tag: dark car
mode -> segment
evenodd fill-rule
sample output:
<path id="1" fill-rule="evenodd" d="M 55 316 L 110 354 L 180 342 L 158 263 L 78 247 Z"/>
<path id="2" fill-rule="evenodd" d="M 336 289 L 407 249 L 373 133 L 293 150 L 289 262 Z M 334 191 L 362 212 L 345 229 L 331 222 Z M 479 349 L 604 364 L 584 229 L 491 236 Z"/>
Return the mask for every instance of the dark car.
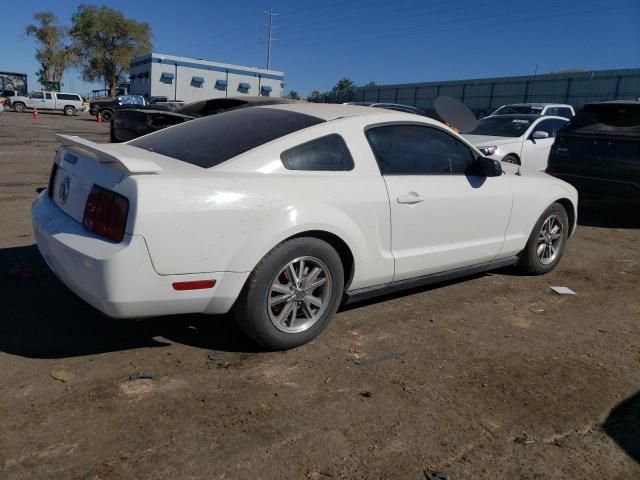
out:
<path id="1" fill-rule="evenodd" d="M 547 169 L 547 173 L 571 183 L 583 197 L 608 197 L 640 199 L 640 101 L 611 101 L 586 105 L 563 129 L 559 131 L 551 150 Z"/>
<path id="2" fill-rule="evenodd" d="M 139 108 L 143 108 L 146 106 L 146 102 L 143 96 L 137 95 L 117 95 L 119 96 L 91 100 L 89 111 L 90 115 L 98 117 L 99 113 L 104 121 L 109 121 L 112 119 L 114 111 L 125 108 L 128 109 Z M 168 106 L 165 108 L 169 109 L 172 108 Z"/>
<path id="3" fill-rule="evenodd" d="M 155 131 L 201 117 L 212 115 L 233 109 L 254 106 L 288 103 L 294 103 L 294 100 L 283 98 L 257 97 L 247 96 L 243 97 L 220 98 L 198 101 L 170 110 L 158 110 L 153 105 L 143 108 L 118 110 L 111 121 L 110 138 L 113 143 L 128 141 Z"/>

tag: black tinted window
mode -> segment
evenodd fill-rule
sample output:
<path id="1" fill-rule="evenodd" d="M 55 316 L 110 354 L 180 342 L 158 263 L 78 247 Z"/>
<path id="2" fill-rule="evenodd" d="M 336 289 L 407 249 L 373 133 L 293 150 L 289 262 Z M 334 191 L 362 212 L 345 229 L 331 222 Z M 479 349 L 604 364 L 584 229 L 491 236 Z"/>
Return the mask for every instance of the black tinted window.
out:
<path id="1" fill-rule="evenodd" d="M 184 123 L 137 139 L 128 144 L 132 146 L 145 149 L 205 168 L 213 167 L 225 161 L 278 138 L 323 122 L 319 118 L 295 112 L 266 108 L 248 108 L 246 109 L 234 110 Z"/>
<path id="2" fill-rule="evenodd" d="M 285 167 L 290 170 L 334 171 L 345 171 L 352 170 L 354 166 L 352 158 L 346 144 L 340 135 L 335 134 L 317 139 L 292 148 L 286 151 L 281 154 L 281 159 Z"/>
<path id="3" fill-rule="evenodd" d="M 569 131 L 582 134 L 605 134 L 610 133 L 620 135 L 640 135 L 640 102 L 637 104 L 624 104 L 608 103 L 587 105 L 572 118 L 569 124 L 567 124 L 565 131 Z"/>
<path id="4" fill-rule="evenodd" d="M 80 97 L 77 95 L 70 94 L 66 94 L 58 93 L 57 95 L 57 99 L 61 100 L 80 101 L 81 101 Z"/>
<path id="5" fill-rule="evenodd" d="M 394 125 L 372 128 L 367 130 L 366 134 L 381 171 L 383 175 L 402 174 L 463 174 L 475 159 L 471 150 L 461 142 L 451 135 L 438 129 L 414 125 Z"/>
<path id="6" fill-rule="evenodd" d="M 573 117 L 573 113 L 572 112 L 569 108 L 563 107 L 559 108 L 558 107 L 558 111 L 557 116 L 563 117 L 569 119 L 571 119 Z"/>
<path id="7" fill-rule="evenodd" d="M 567 121 L 553 119 L 541 121 L 534 129 L 534 131 L 543 131 L 548 133 L 550 137 L 555 137 L 557 131 L 565 125 Z"/>

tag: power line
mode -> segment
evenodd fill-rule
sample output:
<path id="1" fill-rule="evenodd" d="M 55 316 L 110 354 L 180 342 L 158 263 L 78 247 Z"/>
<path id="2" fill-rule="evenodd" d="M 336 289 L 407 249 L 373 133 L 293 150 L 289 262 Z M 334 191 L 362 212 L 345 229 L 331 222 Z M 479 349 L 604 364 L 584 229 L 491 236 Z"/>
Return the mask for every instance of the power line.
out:
<path id="1" fill-rule="evenodd" d="M 264 14 L 268 16 L 268 24 L 263 25 L 267 28 L 267 65 L 266 67 L 269 71 L 271 64 L 271 55 L 272 43 L 278 39 L 273 37 L 273 29 L 278 28 L 278 26 L 273 25 L 273 17 L 280 14 L 278 13 L 274 13 L 272 8 L 270 8 L 269 11 L 264 11 Z"/>

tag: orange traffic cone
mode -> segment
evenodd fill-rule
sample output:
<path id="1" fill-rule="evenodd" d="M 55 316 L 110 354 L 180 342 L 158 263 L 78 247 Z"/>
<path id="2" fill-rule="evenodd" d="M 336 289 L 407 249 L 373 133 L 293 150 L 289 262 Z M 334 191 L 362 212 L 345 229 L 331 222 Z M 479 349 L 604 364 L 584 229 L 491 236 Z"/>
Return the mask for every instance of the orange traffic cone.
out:
<path id="1" fill-rule="evenodd" d="M 102 124 L 102 122 L 103 122 L 101 113 L 99 112 L 97 116 L 97 120 L 98 124 Z"/>
<path id="2" fill-rule="evenodd" d="M 37 112 L 37 108 L 34 108 L 33 114 L 32 116 L 33 120 L 39 120 L 40 116 L 38 110 Z"/>

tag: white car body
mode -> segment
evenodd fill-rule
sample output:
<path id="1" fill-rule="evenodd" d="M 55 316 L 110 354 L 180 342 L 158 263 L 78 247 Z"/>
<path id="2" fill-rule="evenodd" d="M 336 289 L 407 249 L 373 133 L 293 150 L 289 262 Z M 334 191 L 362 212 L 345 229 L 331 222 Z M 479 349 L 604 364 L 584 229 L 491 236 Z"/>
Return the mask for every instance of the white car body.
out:
<path id="1" fill-rule="evenodd" d="M 575 116 L 575 109 L 570 105 L 566 104 L 544 103 L 519 103 L 515 104 L 508 104 L 500 107 L 491 114 L 494 115 L 500 115 L 516 113 L 524 113 L 524 112 L 517 111 L 523 108 L 534 110 L 531 113 L 543 116 L 558 116 L 569 119 Z"/>
<path id="2" fill-rule="evenodd" d="M 24 111 L 25 109 L 54 110 L 63 111 L 68 115 L 70 112 L 83 111 L 85 107 L 81 96 L 74 93 L 70 93 L 50 91 L 37 91 L 31 93 L 27 96 L 19 96 L 9 97 L 12 108 L 17 111 Z"/>
<path id="3" fill-rule="evenodd" d="M 545 138 L 533 138 L 533 133 L 543 125 L 555 120 L 566 123 L 568 119 L 561 117 L 551 117 L 547 116 L 535 118 L 523 134 L 518 137 L 511 137 L 467 134 L 463 134 L 464 138 L 479 149 L 485 155 L 490 158 L 501 161 L 508 155 L 517 159 L 524 170 L 537 171 L 545 171 L 547 167 L 548 157 L 555 138 L 555 130 L 551 130 L 552 134 Z M 523 117 L 514 115 L 503 115 L 504 118 Z"/>
<path id="4" fill-rule="evenodd" d="M 432 119 L 394 111 L 354 106 L 314 104 L 288 104 L 262 107 L 311 115 L 327 121 L 273 140 L 216 166 L 203 168 L 126 144 L 97 144 L 75 137 L 60 136 L 61 145 L 54 161 L 58 164 L 50 198 L 45 190 L 35 201 L 32 210 L 33 224 L 39 250 L 55 274 L 80 297 L 111 317 L 135 317 L 197 312 L 215 314 L 229 312 L 253 269 L 269 251 L 282 242 L 294 236 L 315 236 L 346 248 L 346 258 L 351 257 L 350 274 L 345 284 L 346 295 L 357 295 L 419 277 L 471 269 L 484 269 L 513 263 L 526 244 L 540 215 L 555 201 L 565 205 L 573 232 L 576 222 L 577 191 L 568 184 L 542 173 L 473 178 L 465 175 L 382 175 L 364 130 L 374 125 L 409 124 L 435 128 L 461 140 L 475 156 L 481 154 L 450 129 Z M 282 151 L 330 134 L 340 134 L 351 152 L 355 167 L 349 171 L 317 171 L 287 170 L 280 159 Z M 82 223 L 87 197 L 93 183 L 128 198 L 129 208 L 124 238 L 117 244 L 87 230 Z M 214 288 L 180 291 L 171 288 L 175 282 L 215 280 Z M 163 134 L 175 127 L 142 138 Z M 184 125 L 205 121 L 211 116 Z"/>

